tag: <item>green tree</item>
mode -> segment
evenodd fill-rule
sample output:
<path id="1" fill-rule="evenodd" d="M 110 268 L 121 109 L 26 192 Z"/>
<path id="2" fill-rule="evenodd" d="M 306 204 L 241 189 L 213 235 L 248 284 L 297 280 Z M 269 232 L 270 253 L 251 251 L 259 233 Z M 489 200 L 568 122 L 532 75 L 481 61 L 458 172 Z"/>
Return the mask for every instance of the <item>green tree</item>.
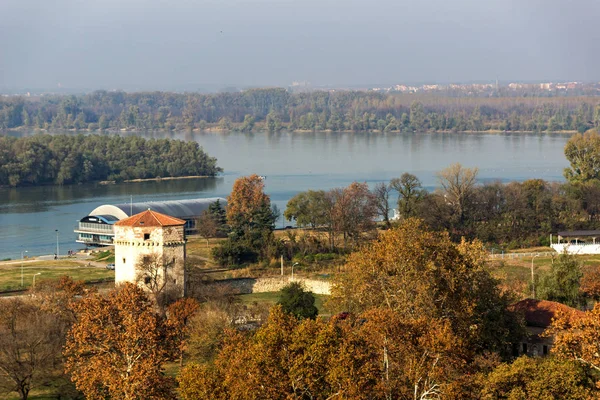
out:
<path id="1" fill-rule="evenodd" d="M 253 130 L 255 122 L 255 118 L 251 115 L 247 114 L 246 116 L 245 114 L 244 120 L 240 128 L 241 132 L 250 132 Z"/>
<path id="2" fill-rule="evenodd" d="M 312 292 L 304 290 L 303 286 L 298 282 L 292 282 L 280 290 L 279 299 L 277 304 L 281 305 L 283 312 L 293 315 L 297 318 L 302 319 L 308 318 L 315 319 L 318 314 L 318 310 L 315 305 L 315 298 Z"/>
<path id="3" fill-rule="evenodd" d="M 399 178 L 391 179 L 390 186 L 398 192 L 398 197 L 397 204 L 399 215 L 404 219 L 416 216 L 419 205 L 426 193 L 426 191 L 422 188 L 420 180 L 416 176 L 409 173 L 405 173 Z"/>
<path id="4" fill-rule="evenodd" d="M 410 126 L 412 130 L 418 131 L 422 131 L 426 129 L 426 115 L 424 109 L 423 104 L 419 102 L 413 102 L 410 107 Z"/>
<path id="5" fill-rule="evenodd" d="M 573 183 L 581 183 L 600 179 L 600 135 L 595 131 L 591 130 L 583 134 L 577 134 L 570 138 L 565 147 L 565 155 L 570 164 L 570 168 L 565 168 L 564 175 L 567 180 Z"/>
<path id="6" fill-rule="evenodd" d="M 268 132 L 271 133 L 277 132 L 281 130 L 282 129 L 282 125 L 281 118 L 278 113 L 272 111 L 267 114 L 266 119 L 265 121 Z"/>
<path id="7" fill-rule="evenodd" d="M 552 264 L 549 271 L 541 276 L 539 283 L 537 292 L 539 298 L 546 300 L 554 301 L 566 304 L 572 307 L 577 307 L 581 306 L 584 300 L 582 294 L 579 289 L 580 285 L 580 280 L 583 275 L 581 268 L 581 263 L 572 255 L 562 252 Z"/>
<path id="8" fill-rule="evenodd" d="M 299 193 L 293 197 L 288 201 L 284 215 L 285 218 L 290 221 L 296 221 L 297 225 L 301 227 L 310 226 L 308 227 L 314 228 L 328 224 L 327 223 L 327 204 L 326 193 L 323 191 L 316 191 L 310 190 L 308 191 Z"/>
<path id="9" fill-rule="evenodd" d="M 102 115 L 101 115 L 98 121 L 98 126 L 100 130 L 106 130 L 109 126 L 109 122 L 108 117 L 104 114 Z"/>

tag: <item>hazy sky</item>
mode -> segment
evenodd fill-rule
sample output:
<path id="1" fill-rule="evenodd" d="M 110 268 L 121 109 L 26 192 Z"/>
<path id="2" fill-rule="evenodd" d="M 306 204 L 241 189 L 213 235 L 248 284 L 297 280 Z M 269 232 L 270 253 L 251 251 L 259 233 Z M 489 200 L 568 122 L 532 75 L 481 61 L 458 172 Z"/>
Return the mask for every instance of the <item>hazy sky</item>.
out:
<path id="1" fill-rule="evenodd" d="M 294 81 L 308 81 L 315 85 L 329 85 L 416 82 L 457 82 L 491 80 L 565 80 L 600 81 L 600 29 L 596 28 L 600 7 L 600 0 L 214 0 L 0 0 L 0 88 L 41 88 L 114 89 L 159 89 L 194 90 L 204 85 L 285 86 Z"/>

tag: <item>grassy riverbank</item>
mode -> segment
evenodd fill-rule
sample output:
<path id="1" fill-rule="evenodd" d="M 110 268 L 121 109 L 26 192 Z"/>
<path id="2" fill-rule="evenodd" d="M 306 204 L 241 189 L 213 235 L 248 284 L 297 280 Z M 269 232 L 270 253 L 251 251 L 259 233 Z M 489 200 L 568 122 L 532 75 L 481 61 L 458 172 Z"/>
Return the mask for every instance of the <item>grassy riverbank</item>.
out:
<path id="1" fill-rule="evenodd" d="M 35 275 L 36 284 L 44 280 L 57 279 L 65 275 L 69 276 L 75 280 L 82 280 L 87 282 L 94 281 L 114 279 L 114 271 L 108 270 L 102 266 L 87 266 L 87 261 L 61 260 L 43 261 L 25 262 L 21 270 L 21 262 L 7 263 L 0 265 L 0 291 L 24 289 L 30 288 L 33 283 L 33 278 Z M 21 286 L 21 276 L 23 276 L 23 286 Z"/>

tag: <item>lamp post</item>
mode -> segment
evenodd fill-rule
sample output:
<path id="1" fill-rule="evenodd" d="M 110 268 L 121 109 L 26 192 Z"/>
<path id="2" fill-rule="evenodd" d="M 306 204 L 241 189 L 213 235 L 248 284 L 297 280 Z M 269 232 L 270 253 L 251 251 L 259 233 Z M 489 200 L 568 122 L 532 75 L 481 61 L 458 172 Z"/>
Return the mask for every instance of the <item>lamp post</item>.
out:
<path id="1" fill-rule="evenodd" d="M 55 229 L 56 235 L 56 256 L 58 259 L 59 255 L 59 233 L 58 229 Z"/>
<path id="2" fill-rule="evenodd" d="M 296 264 L 295 262 L 292 266 L 291 273 L 291 280 L 294 280 L 294 266 L 298 265 L 300 264 L 296 262 Z"/>
<path id="3" fill-rule="evenodd" d="M 23 263 L 24 253 L 25 253 L 29 252 L 26 250 L 22 250 L 21 253 L 21 287 L 25 286 L 24 285 L 24 280 L 23 267 Z"/>
<path id="4" fill-rule="evenodd" d="M 35 289 L 35 279 L 37 275 L 41 275 L 41 272 L 37 273 L 33 275 L 33 280 L 32 289 Z"/>
<path id="5" fill-rule="evenodd" d="M 535 291 L 534 272 L 534 259 L 537 257 L 539 257 L 539 254 L 537 254 L 533 256 L 531 262 L 531 275 L 532 293 L 532 298 L 535 299 Z"/>

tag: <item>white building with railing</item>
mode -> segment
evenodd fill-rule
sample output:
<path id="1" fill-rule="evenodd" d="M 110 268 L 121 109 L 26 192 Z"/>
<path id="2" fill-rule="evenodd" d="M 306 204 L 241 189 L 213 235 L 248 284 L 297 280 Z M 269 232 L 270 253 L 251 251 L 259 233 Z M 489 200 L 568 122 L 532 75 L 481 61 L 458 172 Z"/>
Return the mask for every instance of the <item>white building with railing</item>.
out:
<path id="1" fill-rule="evenodd" d="M 596 230 L 591 230 L 585 231 L 568 231 L 558 232 L 558 239 L 557 243 L 552 243 L 552 236 L 551 239 L 551 247 L 559 253 L 565 253 L 576 255 L 583 255 L 600 254 L 600 240 L 597 244 L 597 239 L 600 238 L 600 231 Z"/>
<path id="2" fill-rule="evenodd" d="M 208 209 L 213 204 L 219 202 L 220 206 L 226 208 L 227 200 L 223 198 L 200 198 L 198 199 L 189 199 L 152 202 L 127 203 L 112 205 L 102 205 L 91 211 L 89 215 L 82 218 L 78 223 L 74 230 L 77 235 L 76 242 L 85 244 L 91 246 L 104 246 L 114 244 L 115 233 L 114 228 L 115 223 L 134 215 L 150 209 L 185 221 L 184 229 L 186 234 L 194 233 L 196 230 L 196 221 L 203 211 Z"/>

